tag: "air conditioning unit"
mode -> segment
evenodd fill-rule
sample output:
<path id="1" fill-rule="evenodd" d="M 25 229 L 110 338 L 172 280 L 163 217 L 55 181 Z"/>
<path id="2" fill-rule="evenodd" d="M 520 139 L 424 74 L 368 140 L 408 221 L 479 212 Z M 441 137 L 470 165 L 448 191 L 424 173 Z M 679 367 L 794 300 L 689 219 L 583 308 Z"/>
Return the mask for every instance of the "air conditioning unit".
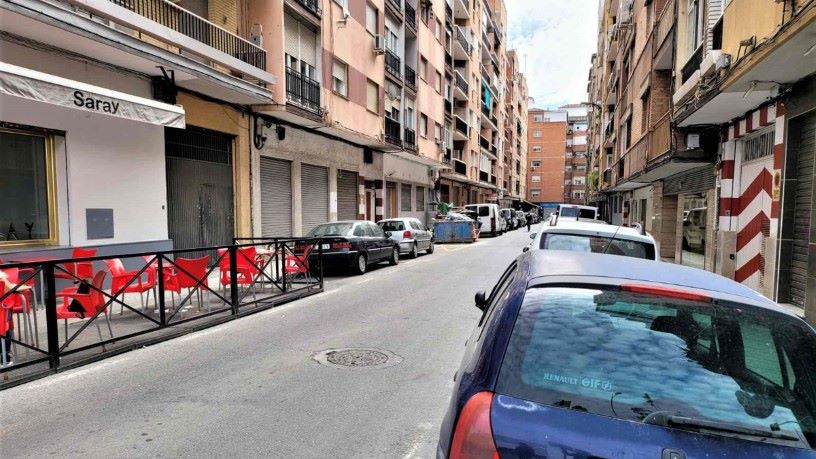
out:
<path id="1" fill-rule="evenodd" d="M 385 50 L 385 41 L 383 36 L 378 34 L 374 36 L 374 54 L 379 55 L 384 54 Z"/>

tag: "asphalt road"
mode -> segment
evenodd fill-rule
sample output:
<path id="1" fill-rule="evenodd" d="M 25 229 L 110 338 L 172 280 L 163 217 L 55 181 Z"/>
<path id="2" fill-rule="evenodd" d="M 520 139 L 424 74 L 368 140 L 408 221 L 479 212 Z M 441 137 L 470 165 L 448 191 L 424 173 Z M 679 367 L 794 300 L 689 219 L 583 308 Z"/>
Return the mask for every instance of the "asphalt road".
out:
<path id="1" fill-rule="evenodd" d="M 438 246 L 435 254 L 401 262 L 396 268 L 383 265 L 360 277 L 331 277 L 322 294 L 186 336 L 0 392 L 0 457 L 226 457 L 390 457 L 434 457 L 439 425 L 451 394 L 453 374 L 460 362 L 466 339 L 479 316 L 471 298 L 478 289 L 488 290 L 529 240 L 524 229 L 494 239 L 486 238 L 474 244 Z M 379 368 L 339 368 L 319 363 L 312 356 L 323 350 L 361 347 L 392 351 L 398 364 Z"/>

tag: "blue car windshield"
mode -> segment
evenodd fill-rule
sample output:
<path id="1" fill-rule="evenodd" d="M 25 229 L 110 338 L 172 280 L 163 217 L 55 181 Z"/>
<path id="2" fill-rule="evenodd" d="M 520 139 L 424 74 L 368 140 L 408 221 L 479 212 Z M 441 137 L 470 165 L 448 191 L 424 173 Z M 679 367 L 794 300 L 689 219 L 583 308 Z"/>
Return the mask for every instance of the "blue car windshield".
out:
<path id="1" fill-rule="evenodd" d="M 791 442 L 793 447 L 816 449 L 816 334 L 804 324 L 780 313 L 742 305 L 713 304 L 618 291 L 580 288 L 533 288 L 528 290 L 512 333 L 499 375 L 496 392 L 529 401 L 633 421 L 643 421 L 651 414 L 657 412 L 729 425 L 784 433 L 802 440 Z"/>

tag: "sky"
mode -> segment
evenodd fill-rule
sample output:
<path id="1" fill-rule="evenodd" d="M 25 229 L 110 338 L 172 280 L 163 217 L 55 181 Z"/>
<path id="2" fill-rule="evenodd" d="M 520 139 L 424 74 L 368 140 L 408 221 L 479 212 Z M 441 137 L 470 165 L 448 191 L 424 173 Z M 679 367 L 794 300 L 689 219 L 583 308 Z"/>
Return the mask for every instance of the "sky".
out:
<path id="1" fill-rule="evenodd" d="M 597 49 L 597 34 L 598 0 L 505 0 L 508 16 L 508 48 L 518 49 L 521 60 L 521 67 L 526 76 L 530 95 L 536 101 L 529 106 L 541 108 L 556 108 L 561 105 L 587 101 L 587 87 L 591 56 Z"/>

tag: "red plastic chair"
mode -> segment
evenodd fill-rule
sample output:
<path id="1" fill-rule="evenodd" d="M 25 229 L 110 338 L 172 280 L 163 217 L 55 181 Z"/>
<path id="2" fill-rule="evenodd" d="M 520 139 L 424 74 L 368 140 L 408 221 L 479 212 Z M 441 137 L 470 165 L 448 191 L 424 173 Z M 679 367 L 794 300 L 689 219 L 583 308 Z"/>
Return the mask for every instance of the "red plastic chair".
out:
<path id="1" fill-rule="evenodd" d="M 13 347 L 12 342 L 6 337 L 11 329 L 12 331 L 12 324 L 10 308 L 6 307 L 4 304 L 0 304 L 0 367 L 4 367 L 13 363 L 10 357 L 12 353 Z M 5 293 L 4 289 L 0 289 L 0 292 Z"/>
<path id="2" fill-rule="evenodd" d="M 239 248 L 236 255 L 236 284 L 246 286 L 254 286 L 255 277 L 261 272 L 256 265 L 257 261 L 257 251 L 255 247 L 246 247 L 244 248 Z M 231 282 L 231 267 L 228 249 L 217 249 L 219 260 L 220 282 L 224 297 L 226 297 L 226 290 Z M 253 296 L 256 295 L 253 288 Z"/>
<path id="3" fill-rule="evenodd" d="M 146 310 L 146 306 L 144 294 L 150 292 L 155 284 L 151 284 L 149 276 L 147 274 L 147 280 L 143 282 L 142 277 L 137 270 L 131 271 L 127 271 L 119 258 L 103 260 L 112 276 L 111 289 L 111 295 L 116 296 L 125 293 L 139 293 L 143 312 Z M 124 306 L 120 304 L 120 316 L 123 312 Z"/>
<path id="4" fill-rule="evenodd" d="M 209 288 L 207 273 L 210 256 L 205 256 L 193 259 L 185 258 L 175 258 L 174 262 L 176 266 L 175 269 L 169 269 L 164 273 L 165 277 L 165 290 L 175 292 L 181 296 L 181 289 L 188 289 L 188 294 L 196 293 L 198 300 L 198 308 L 200 311 L 203 298 L 201 290 L 202 287 Z M 178 306 L 182 307 L 183 303 Z"/>
<path id="5" fill-rule="evenodd" d="M 88 262 L 79 262 L 67 263 L 61 266 L 67 273 L 60 270 L 55 270 L 54 277 L 58 279 L 66 279 L 76 282 L 78 278 L 83 280 L 87 280 L 94 277 L 93 268 L 93 262 L 86 261 Z M 73 248 L 71 258 L 84 258 L 96 256 L 97 250 L 98 249 Z"/>
<path id="6" fill-rule="evenodd" d="M 314 248 L 314 245 L 307 245 L 301 254 L 287 254 L 284 259 L 284 265 L 285 281 L 288 281 L 290 285 L 296 277 L 303 274 L 307 281 L 311 282 L 311 271 L 309 265 L 309 257 Z"/>
<path id="7" fill-rule="evenodd" d="M 66 343 L 68 339 L 68 319 L 78 319 L 83 320 L 93 318 L 99 311 L 104 311 L 105 318 L 108 326 L 111 338 L 113 338 L 113 334 L 106 306 L 105 294 L 103 296 L 102 289 L 108 271 L 100 270 L 93 277 L 91 285 L 93 288 L 87 293 L 79 293 L 76 287 L 71 287 L 63 290 L 55 296 L 58 298 L 63 298 L 63 303 L 57 306 L 56 314 L 58 319 L 64 319 L 65 335 Z M 83 309 L 82 313 L 71 311 L 68 308 L 74 299 L 77 301 Z M 103 340 L 101 330 L 97 321 L 96 325 L 101 342 Z"/>
<path id="8" fill-rule="evenodd" d="M 20 338 L 25 340 L 34 346 L 36 343 L 36 327 L 32 327 L 32 293 L 29 288 L 24 290 L 19 290 L 5 298 L 2 302 L 5 307 L 16 317 L 16 322 L 19 324 L 22 315 L 23 322 L 22 335 Z M 21 270 L 17 268 L 8 268 L 3 270 L 6 275 L 9 282 L 16 285 L 20 283 Z M 10 328 L 14 329 L 13 321 Z M 24 285 L 28 286 L 28 282 Z"/>

